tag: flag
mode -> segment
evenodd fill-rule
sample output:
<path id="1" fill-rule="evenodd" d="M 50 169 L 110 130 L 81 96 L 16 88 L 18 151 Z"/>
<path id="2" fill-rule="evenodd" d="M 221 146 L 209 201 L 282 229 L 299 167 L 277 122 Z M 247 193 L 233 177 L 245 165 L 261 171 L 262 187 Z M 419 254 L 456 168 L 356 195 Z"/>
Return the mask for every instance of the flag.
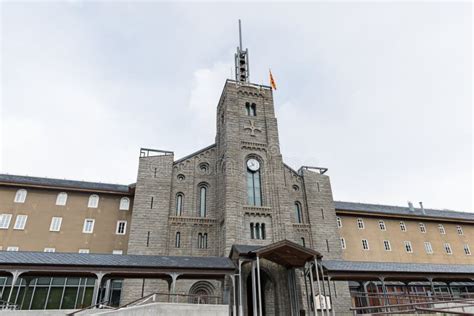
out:
<path id="1" fill-rule="evenodd" d="M 275 90 L 277 90 L 276 84 L 271 72 L 271 70 L 269 70 L 269 74 L 270 82 L 271 87 Z"/>

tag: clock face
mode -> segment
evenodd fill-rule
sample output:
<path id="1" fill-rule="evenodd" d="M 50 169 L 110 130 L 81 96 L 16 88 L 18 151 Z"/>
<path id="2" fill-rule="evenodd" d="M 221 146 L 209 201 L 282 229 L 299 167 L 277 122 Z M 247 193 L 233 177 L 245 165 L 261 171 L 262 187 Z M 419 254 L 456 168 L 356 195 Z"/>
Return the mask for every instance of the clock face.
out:
<path id="1" fill-rule="evenodd" d="M 252 158 L 247 161 L 247 165 L 248 169 L 252 171 L 256 171 L 259 170 L 260 166 L 260 164 L 258 160 Z"/>

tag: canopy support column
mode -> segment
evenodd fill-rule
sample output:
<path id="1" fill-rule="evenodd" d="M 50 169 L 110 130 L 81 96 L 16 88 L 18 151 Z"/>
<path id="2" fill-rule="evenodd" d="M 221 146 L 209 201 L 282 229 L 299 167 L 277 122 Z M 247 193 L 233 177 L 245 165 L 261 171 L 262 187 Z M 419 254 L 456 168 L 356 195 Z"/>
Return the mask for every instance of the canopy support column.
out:
<path id="1" fill-rule="evenodd" d="M 312 267 L 310 263 L 309 267 L 310 277 L 310 281 L 312 293 L 312 299 L 314 307 L 314 315 L 316 316 L 318 315 L 317 311 L 316 298 L 314 286 L 314 281 L 312 271 Z M 318 291 L 319 291 L 318 295 L 320 298 L 320 291 L 321 293 L 319 279 L 317 268 L 317 260 L 315 257 L 314 262 L 315 266 L 315 270 L 318 286 Z M 318 303 L 321 304 L 321 301 Z"/>
<path id="2" fill-rule="evenodd" d="M 252 289 L 253 309 L 253 315 L 258 315 L 257 296 L 256 276 L 256 262 L 254 261 L 252 261 L 251 266 L 251 271 Z"/>
<path id="3" fill-rule="evenodd" d="M 244 315 L 243 311 L 242 294 L 243 290 L 242 289 L 242 260 L 239 259 L 239 277 L 238 275 L 239 281 L 239 316 L 243 316 Z"/>
<path id="4" fill-rule="evenodd" d="M 96 275 L 96 281 L 94 287 L 92 301 L 92 305 L 96 305 L 98 300 L 99 292 L 102 285 L 102 280 L 105 274 L 106 273 L 101 272 L 97 272 Z"/>
<path id="5" fill-rule="evenodd" d="M 12 294 L 16 285 L 16 283 L 20 275 L 27 271 L 21 270 L 20 270 L 9 271 L 12 275 L 12 282 L 11 289 L 8 296 L 7 301 L 7 306 L 10 305 L 10 301 L 12 296 Z M 19 288 L 21 288 L 20 286 Z"/>
<path id="6" fill-rule="evenodd" d="M 257 274 L 258 286 L 258 302 L 259 316 L 263 316 L 262 309 L 262 300 L 261 285 L 260 268 L 260 264 L 259 257 L 257 254 L 256 261 Z"/>

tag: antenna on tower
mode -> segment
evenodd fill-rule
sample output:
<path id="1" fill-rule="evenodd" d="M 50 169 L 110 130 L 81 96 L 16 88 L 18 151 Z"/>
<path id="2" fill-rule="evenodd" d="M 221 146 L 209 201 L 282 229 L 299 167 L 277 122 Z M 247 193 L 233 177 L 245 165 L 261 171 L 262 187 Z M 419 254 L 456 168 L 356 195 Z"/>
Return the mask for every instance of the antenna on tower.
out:
<path id="1" fill-rule="evenodd" d="M 238 20 L 239 24 L 239 47 L 237 47 L 237 52 L 235 55 L 235 71 L 236 81 L 239 82 L 244 83 L 248 83 L 249 81 L 249 70 L 248 53 L 248 49 L 243 50 L 242 45 L 241 19 Z"/>

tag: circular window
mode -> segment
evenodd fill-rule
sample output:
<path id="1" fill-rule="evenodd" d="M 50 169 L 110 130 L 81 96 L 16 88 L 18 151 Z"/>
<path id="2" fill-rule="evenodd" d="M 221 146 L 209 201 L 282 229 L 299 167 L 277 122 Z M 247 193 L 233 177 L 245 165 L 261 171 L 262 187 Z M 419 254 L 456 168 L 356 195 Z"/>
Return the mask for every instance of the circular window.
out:
<path id="1" fill-rule="evenodd" d="M 293 190 L 295 191 L 299 191 L 299 189 L 300 189 L 298 185 L 293 185 Z"/>
<path id="2" fill-rule="evenodd" d="M 202 163 L 200 163 L 198 167 L 200 172 L 202 173 L 200 174 L 207 174 L 209 171 L 209 164 L 204 162 Z"/>
<path id="3" fill-rule="evenodd" d="M 177 177 L 178 180 L 180 181 L 184 181 L 185 180 L 185 176 L 183 174 L 179 174 Z"/>

